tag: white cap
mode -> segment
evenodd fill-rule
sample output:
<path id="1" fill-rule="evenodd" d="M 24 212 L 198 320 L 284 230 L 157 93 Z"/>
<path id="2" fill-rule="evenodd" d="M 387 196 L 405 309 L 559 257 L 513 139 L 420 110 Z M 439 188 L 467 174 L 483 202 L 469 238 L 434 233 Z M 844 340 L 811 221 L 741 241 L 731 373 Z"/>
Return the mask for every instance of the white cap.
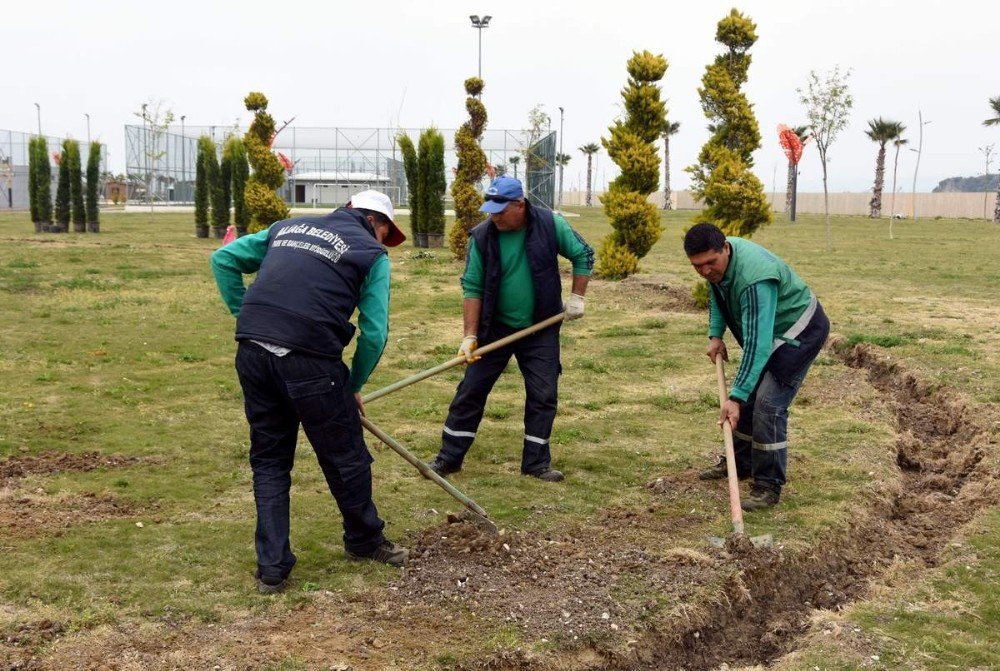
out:
<path id="1" fill-rule="evenodd" d="M 382 242 L 387 246 L 397 246 L 406 240 L 405 236 L 395 223 L 394 209 L 390 198 L 385 194 L 375 190 L 365 190 L 352 196 L 346 207 L 365 209 L 381 213 L 389 219 L 392 225 L 390 235 Z"/>

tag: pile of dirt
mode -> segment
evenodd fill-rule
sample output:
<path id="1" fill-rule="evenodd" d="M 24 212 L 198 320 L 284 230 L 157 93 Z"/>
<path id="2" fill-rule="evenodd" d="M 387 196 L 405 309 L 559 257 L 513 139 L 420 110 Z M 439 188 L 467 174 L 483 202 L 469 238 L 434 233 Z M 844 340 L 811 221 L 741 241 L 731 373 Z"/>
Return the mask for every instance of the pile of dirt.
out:
<path id="1" fill-rule="evenodd" d="M 95 451 L 79 453 L 69 453 L 57 450 L 50 450 L 34 455 L 8 458 L 0 462 L 0 486 L 8 485 L 12 481 L 38 474 L 46 475 L 64 472 L 86 472 L 101 468 L 121 468 L 131 466 L 148 460 L 142 457 L 131 457 L 119 455 L 105 455 Z"/>
<path id="2" fill-rule="evenodd" d="M 565 533 L 538 535 L 526 532 L 490 534 L 469 523 L 456 523 L 425 530 L 413 549 L 409 567 L 398 585 L 398 596 L 407 606 L 416 603 L 444 605 L 458 603 L 472 610 L 488 613 L 531 638 L 558 638 L 565 641 L 600 638 L 603 633 L 616 636 L 635 619 L 636 612 L 627 612 L 621 600 L 619 579 L 627 574 L 642 582 L 644 592 L 657 595 L 657 600 L 683 602 L 712 579 L 718 562 L 707 555 L 685 554 L 654 555 L 629 543 L 616 543 L 609 524 L 609 535 L 595 535 L 593 529 L 567 529 Z M 657 603 L 639 604 L 639 609 L 653 609 Z"/>

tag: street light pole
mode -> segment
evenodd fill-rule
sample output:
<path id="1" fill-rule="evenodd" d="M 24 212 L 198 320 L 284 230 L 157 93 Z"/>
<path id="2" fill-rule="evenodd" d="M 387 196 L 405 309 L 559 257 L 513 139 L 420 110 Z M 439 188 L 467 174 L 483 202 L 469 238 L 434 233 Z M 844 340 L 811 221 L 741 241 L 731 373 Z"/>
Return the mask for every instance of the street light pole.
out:
<path id="1" fill-rule="evenodd" d="M 922 120 L 922 112 L 918 107 L 919 136 L 917 152 L 917 158 L 914 173 L 912 191 L 913 220 L 916 222 L 918 218 L 917 214 L 916 191 L 917 173 L 918 173 L 922 148 L 923 126 L 932 122 Z"/>
<path id="2" fill-rule="evenodd" d="M 180 119 L 182 128 L 182 137 L 181 141 L 182 157 L 182 171 L 181 180 L 184 185 L 184 200 L 187 201 L 187 193 L 186 158 L 186 147 L 185 124 L 186 115 L 181 115 Z"/>
<path id="3" fill-rule="evenodd" d="M 38 135 L 40 136 L 42 135 L 41 124 L 40 111 L 40 107 L 39 103 L 35 102 L 34 104 L 36 108 L 37 112 L 38 126 Z"/>
<path id="4" fill-rule="evenodd" d="M 481 18 L 477 15 L 470 15 L 470 19 L 472 27 L 478 30 L 478 77 L 482 79 L 482 51 L 481 47 L 482 43 L 482 30 L 488 28 L 489 23 L 492 18 L 490 15 L 486 15 Z"/>
<path id="5" fill-rule="evenodd" d="M 560 170 L 559 181 L 559 196 L 557 200 L 557 205 L 560 209 L 562 202 L 563 180 L 564 167 L 563 150 L 563 133 L 564 107 L 558 107 L 560 114 L 559 147 L 559 166 Z"/>

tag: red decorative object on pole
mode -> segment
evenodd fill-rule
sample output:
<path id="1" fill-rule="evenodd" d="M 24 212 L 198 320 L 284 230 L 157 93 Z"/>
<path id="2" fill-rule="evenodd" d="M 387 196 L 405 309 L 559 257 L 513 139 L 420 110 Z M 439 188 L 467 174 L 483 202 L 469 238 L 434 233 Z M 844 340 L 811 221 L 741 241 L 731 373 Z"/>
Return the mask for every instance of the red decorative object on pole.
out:
<path id="1" fill-rule="evenodd" d="M 794 222 L 796 218 L 797 176 L 798 171 L 797 166 L 802 156 L 804 148 L 804 143 L 793 129 L 783 124 L 779 124 L 777 128 L 780 144 L 789 162 L 793 166 L 792 187 L 792 194 L 790 210 L 790 221 Z"/>

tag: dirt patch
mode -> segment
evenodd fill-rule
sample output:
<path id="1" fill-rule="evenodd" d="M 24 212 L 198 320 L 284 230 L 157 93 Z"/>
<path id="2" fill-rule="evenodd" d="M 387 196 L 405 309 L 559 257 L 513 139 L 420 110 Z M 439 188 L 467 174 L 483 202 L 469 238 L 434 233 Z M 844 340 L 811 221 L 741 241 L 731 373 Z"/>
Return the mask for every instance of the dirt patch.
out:
<path id="1" fill-rule="evenodd" d="M 71 453 L 55 450 L 51 450 L 35 455 L 8 458 L 0 461 L 0 486 L 11 485 L 10 481 L 21 479 L 31 475 L 46 475 L 64 472 L 86 472 L 101 468 L 122 468 L 149 461 L 142 457 L 130 457 L 118 455 L 105 455 L 95 451 L 79 453 Z"/>
<path id="2" fill-rule="evenodd" d="M 134 517 L 138 511 L 133 505 L 121 501 L 110 495 L 90 493 L 55 497 L 48 497 L 36 494 L 26 496 L 8 495 L 8 491 L 0 494 L 0 536 L 9 538 L 18 537 L 22 538 L 50 534 L 54 531 L 102 520 Z"/>
<path id="3" fill-rule="evenodd" d="M 618 282 L 596 280 L 608 294 L 615 295 L 622 295 L 643 300 L 647 307 L 655 307 L 666 311 L 700 313 L 707 310 L 698 307 L 692 295 L 693 277 L 691 283 L 687 284 L 671 276 L 659 274 L 639 274 L 630 276 Z"/>
<path id="4" fill-rule="evenodd" d="M 668 547 L 681 526 L 694 521 L 661 512 L 660 505 L 674 495 L 702 490 L 692 473 L 660 477 L 648 483 L 653 502 L 646 508 L 605 510 L 597 517 L 547 535 L 518 531 L 489 536 L 468 523 L 442 524 L 424 531 L 413 545 L 412 563 L 390 586 L 347 595 L 326 591 L 291 609 L 224 625 L 140 623 L 62 639 L 21 669 L 84 668 L 149 669 L 187 668 L 252 669 L 292 657 L 310 669 L 452 668 L 475 669 L 708 669 L 767 664 L 797 647 L 820 609 L 836 609 L 864 596 L 891 566 L 904 562 L 934 566 L 945 543 L 982 508 L 1000 502 L 995 461 L 983 457 L 997 447 L 992 429 L 953 392 L 924 384 L 873 348 L 832 345 L 839 360 L 862 370 L 898 419 L 897 476 L 872 500 L 861 501 L 852 523 L 804 551 L 742 547 L 706 550 Z M 526 650 L 500 640 L 483 641 L 481 632 L 531 643 Z"/>

